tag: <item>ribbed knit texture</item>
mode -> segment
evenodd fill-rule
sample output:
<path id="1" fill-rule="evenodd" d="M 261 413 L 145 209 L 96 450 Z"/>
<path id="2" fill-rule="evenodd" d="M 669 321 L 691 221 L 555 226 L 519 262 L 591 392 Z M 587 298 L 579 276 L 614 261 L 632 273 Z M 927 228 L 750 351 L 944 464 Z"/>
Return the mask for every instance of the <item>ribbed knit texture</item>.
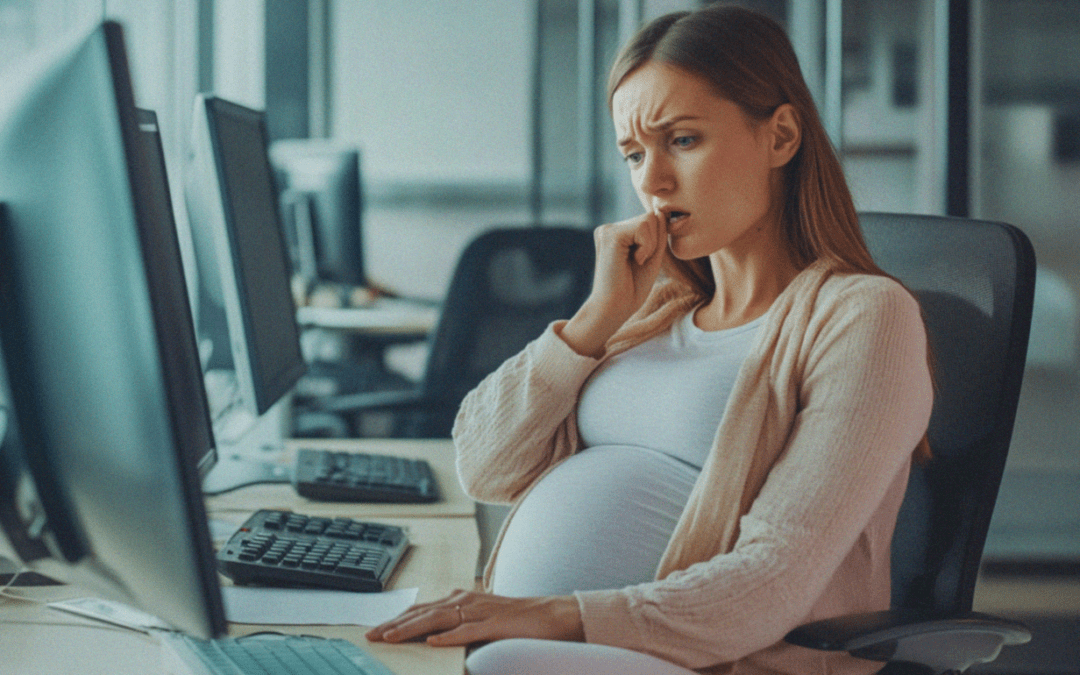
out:
<path id="1" fill-rule="evenodd" d="M 925 331 L 916 301 L 905 289 L 885 277 L 835 274 L 821 261 L 800 273 L 776 300 L 737 379 L 711 451 L 663 557 L 656 581 L 620 589 L 577 593 L 588 641 L 646 652 L 693 669 L 714 673 L 869 673 L 880 665 L 839 654 L 821 654 L 782 643 L 783 634 L 803 622 L 853 612 L 888 608 L 890 543 L 913 452 L 927 427 L 932 401 Z M 467 492 L 480 501 L 515 504 L 550 468 L 579 448 L 574 411 L 582 385 L 601 361 L 577 355 L 561 340 L 556 324 L 480 384 L 463 402 L 454 430 L 459 476 Z M 672 285 L 660 286 L 639 313 L 610 341 L 605 358 L 659 334 L 696 302 Z"/>

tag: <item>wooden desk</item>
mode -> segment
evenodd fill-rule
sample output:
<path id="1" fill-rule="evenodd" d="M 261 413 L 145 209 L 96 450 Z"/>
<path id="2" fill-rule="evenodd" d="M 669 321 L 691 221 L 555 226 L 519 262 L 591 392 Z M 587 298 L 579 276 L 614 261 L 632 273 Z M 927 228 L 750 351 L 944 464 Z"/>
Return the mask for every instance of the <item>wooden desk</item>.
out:
<path id="1" fill-rule="evenodd" d="M 153 637 L 49 609 L 41 604 L 0 599 L 0 674 L 25 675 L 144 675 L 165 672 L 161 647 Z M 455 497 L 429 515 L 403 515 L 391 508 L 379 512 L 377 504 L 318 504 L 320 515 L 339 515 L 395 524 L 408 529 L 412 547 L 389 584 L 390 588 L 418 588 L 418 602 L 436 599 L 457 588 L 473 588 L 479 545 L 474 509 L 466 506 Z M 459 675 L 464 672 L 465 648 L 433 648 L 421 643 L 394 645 L 366 642 L 364 626 L 280 626 L 229 624 L 231 636 L 269 630 L 343 638 L 368 651 L 400 675 Z M 207 500 L 211 519 L 237 525 L 252 511 L 269 505 L 260 501 L 265 489 L 292 490 L 289 486 L 262 486 Z M 445 441 L 363 441 L 363 447 L 424 454 L 440 472 L 448 471 L 451 454 Z M 17 593 L 45 602 L 87 595 L 75 586 L 20 588 Z M 358 441 L 334 441 L 330 445 L 358 447 Z M 304 507 L 315 502 L 306 502 L 296 511 L 313 514 L 316 510 Z M 445 485 L 458 490 L 456 477 Z"/>
<path id="2" fill-rule="evenodd" d="M 441 309 L 438 305 L 400 299 L 380 298 L 369 306 L 357 307 L 328 307 L 302 306 L 297 309 L 297 323 L 303 328 L 320 328 L 372 335 L 398 336 L 403 339 L 421 338 L 429 334 L 438 321 Z"/>
<path id="3" fill-rule="evenodd" d="M 253 507 L 282 509 L 320 516 L 348 513 L 371 518 L 408 517 L 458 517 L 475 518 L 476 504 L 461 490 L 454 463 L 454 453 L 451 441 L 439 439 L 422 440 L 376 439 L 291 439 L 286 441 L 283 452 L 278 455 L 259 457 L 291 466 L 298 448 L 306 447 L 388 454 L 426 459 L 431 466 L 442 497 L 440 501 L 429 504 L 349 504 L 313 501 L 298 495 L 290 484 L 254 485 L 207 499 L 208 509 L 215 512 L 236 511 L 251 512 Z"/>
<path id="4" fill-rule="evenodd" d="M 151 636 L 49 609 L 43 604 L 0 599 L 0 672 L 13 675 L 143 675 L 163 672 L 161 649 L 157 639 Z M 20 588 L 17 593 L 42 603 L 87 595 L 74 587 L 57 587 Z"/>

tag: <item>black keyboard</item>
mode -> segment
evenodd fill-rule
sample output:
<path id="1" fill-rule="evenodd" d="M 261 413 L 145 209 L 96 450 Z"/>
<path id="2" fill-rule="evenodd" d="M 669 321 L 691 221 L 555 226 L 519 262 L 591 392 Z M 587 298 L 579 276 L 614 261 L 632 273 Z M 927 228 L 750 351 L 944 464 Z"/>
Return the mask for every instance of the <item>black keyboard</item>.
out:
<path id="1" fill-rule="evenodd" d="M 260 510 L 251 516 L 217 553 L 218 569 L 237 584 L 319 588 L 371 592 L 380 592 L 409 547 L 409 540 L 403 528 L 345 518 L 311 517 L 286 511 Z"/>
<path id="2" fill-rule="evenodd" d="M 366 652 L 348 641 L 337 639 L 324 639 L 306 636 L 271 635 L 203 640 L 180 634 L 168 634 L 165 641 L 182 662 L 197 673 L 208 673 L 219 675 L 394 675 L 387 667 Z"/>
<path id="3" fill-rule="evenodd" d="M 315 449 L 300 449 L 295 465 L 294 484 L 298 494 L 313 500 L 326 501 L 419 503 L 438 501 L 439 495 L 430 465 L 424 460 L 388 455 Z"/>

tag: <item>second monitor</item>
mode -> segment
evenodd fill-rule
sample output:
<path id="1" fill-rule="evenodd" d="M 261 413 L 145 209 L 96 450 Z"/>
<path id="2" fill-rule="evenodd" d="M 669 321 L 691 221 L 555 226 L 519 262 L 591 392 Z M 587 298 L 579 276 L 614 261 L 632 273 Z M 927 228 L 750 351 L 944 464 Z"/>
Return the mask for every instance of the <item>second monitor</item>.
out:
<path id="1" fill-rule="evenodd" d="M 214 96 L 200 94 L 196 102 L 190 154 L 185 183 L 199 288 L 194 314 L 208 369 L 206 381 L 219 457 L 216 467 L 204 478 L 204 492 L 213 495 L 254 483 L 293 482 L 302 496 L 324 500 L 418 502 L 438 500 L 439 494 L 429 465 L 423 460 L 355 453 L 307 452 L 291 467 L 260 459 L 257 449 L 261 440 L 257 427 L 274 405 L 291 390 L 305 371 L 290 284 L 292 271 L 280 217 L 278 196 L 269 156 L 264 113 Z"/>
<path id="2" fill-rule="evenodd" d="M 199 289 L 193 307 L 206 371 L 206 386 L 219 448 L 219 464 L 207 477 L 204 486 L 210 494 L 258 482 L 289 482 L 292 473 L 279 465 L 251 458 L 253 446 L 259 446 L 259 427 L 268 424 L 267 414 L 292 388 L 305 371 L 290 284 L 291 270 L 281 225 L 275 183 L 268 157 L 264 114 L 214 96 L 201 95 L 196 98 L 189 158 L 185 173 L 185 187 Z"/>

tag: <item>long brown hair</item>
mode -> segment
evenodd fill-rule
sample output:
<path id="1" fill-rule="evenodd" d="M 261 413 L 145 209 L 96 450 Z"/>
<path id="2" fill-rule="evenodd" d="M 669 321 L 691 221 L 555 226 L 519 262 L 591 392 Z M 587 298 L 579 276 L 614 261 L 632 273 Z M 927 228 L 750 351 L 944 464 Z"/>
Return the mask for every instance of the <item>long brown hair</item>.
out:
<path id="1" fill-rule="evenodd" d="M 667 63 L 710 81 L 718 95 L 738 105 L 752 120 L 765 121 L 785 102 L 793 106 L 802 133 L 801 147 L 786 167 L 783 227 L 794 263 L 801 269 L 818 259 L 827 258 L 843 271 L 883 274 L 871 258 L 862 237 L 854 204 L 839 162 L 802 75 L 795 52 L 784 30 L 772 18 L 735 6 L 712 5 L 696 11 L 667 14 L 649 23 L 623 48 L 610 71 L 607 89 L 609 109 L 614 91 L 628 75 L 647 62 Z M 664 263 L 668 273 L 680 278 L 703 296 L 710 296 L 716 288 L 707 260 L 680 261 L 669 255 Z"/>
<path id="2" fill-rule="evenodd" d="M 713 5 L 691 12 L 678 12 L 659 17 L 642 28 L 619 53 L 608 76 L 607 95 L 609 110 L 614 92 L 626 77 L 649 61 L 669 64 L 711 82 L 717 95 L 738 105 L 752 120 L 766 121 L 780 105 L 791 104 L 800 125 L 801 146 L 785 168 L 785 197 L 782 225 L 793 262 L 801 269 L 820 259 L 828 259 L 837 271 L 888 275 L 875 264 L 863 239 L 855 206 L 839 161 L 803 77 L 794 49 L 783 28 L 766 16 L 736 6 Z M 681 261 L 668 252 L 664 262 L 665 271 L 704 298 L 711 296 L 717 288 L 708 259 Z M 931 455 L 925 436 L 914 453 L 922 461 Z"/>

